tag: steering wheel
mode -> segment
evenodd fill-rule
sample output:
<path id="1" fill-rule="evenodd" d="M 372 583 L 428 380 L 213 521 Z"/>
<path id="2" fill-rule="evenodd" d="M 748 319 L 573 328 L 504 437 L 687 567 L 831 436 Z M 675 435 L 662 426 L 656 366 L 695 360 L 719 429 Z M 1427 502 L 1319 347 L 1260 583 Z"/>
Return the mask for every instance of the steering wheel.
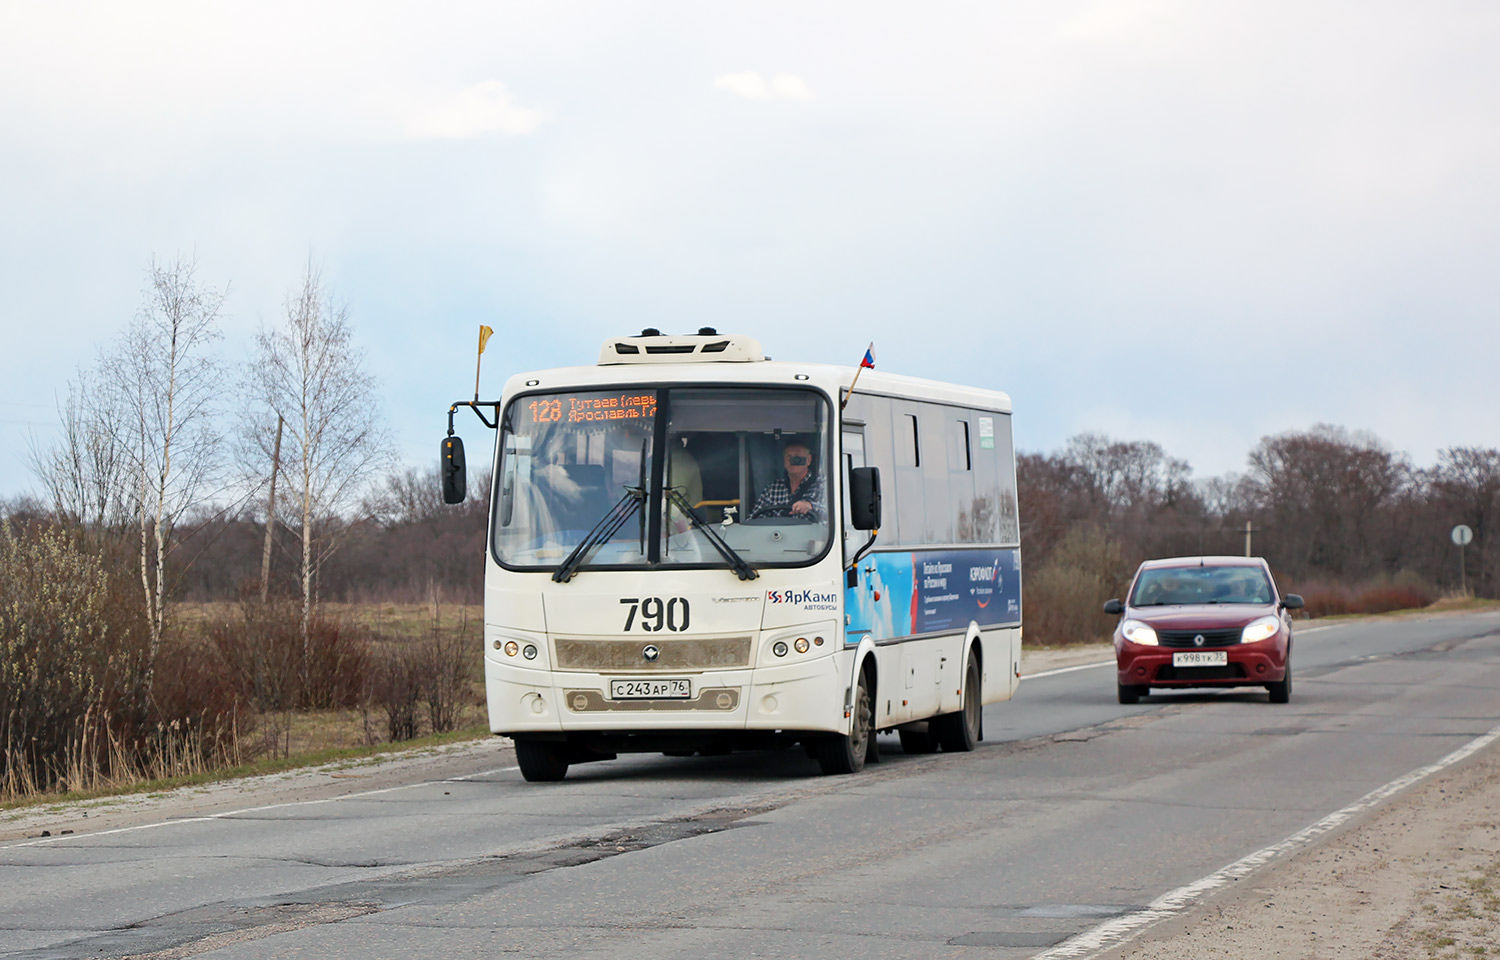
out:
<path id="1" fill-rule="evenodd" d="M 769 507 L 756 516 L 746 518 L 742 523 L 754 524 L 770 520 L 792 519 L 812 523 L 820 522 L 812 511 L 802 514 L 796 514 L 791 511 L 791 504 L 781 505 L 782 506 Z"/>

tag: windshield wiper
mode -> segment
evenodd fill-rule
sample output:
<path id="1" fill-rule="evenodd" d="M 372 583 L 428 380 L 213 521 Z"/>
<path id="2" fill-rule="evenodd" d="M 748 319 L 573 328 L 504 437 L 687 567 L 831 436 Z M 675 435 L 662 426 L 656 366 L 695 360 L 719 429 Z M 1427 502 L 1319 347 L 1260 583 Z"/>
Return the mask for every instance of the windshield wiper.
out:
<path id="1" fill-rule="evenodd" d="M 675 488 L 668 487 L 665 491 L 668 501 L 686 516 L 693 527 L 704 532 L 711 545 L 718 551 L 731 566 L 741 580 L 750 580 L 758 577 L 758 572 L 724 540 L 718 531 L 711 525 L 699 518 L 691 505 L 680 491 Z"/>
<path id="2" fill-rule="evenodd" d="M 645 488 L 628 488 L 626 493 L 605 515 L 573 550 L 552 575 L 553 582 L 565 583 L 569 581 L 584 561 L 589 551 L 612 537 L 636 511 L 640 510 L 645 498 Z"/>

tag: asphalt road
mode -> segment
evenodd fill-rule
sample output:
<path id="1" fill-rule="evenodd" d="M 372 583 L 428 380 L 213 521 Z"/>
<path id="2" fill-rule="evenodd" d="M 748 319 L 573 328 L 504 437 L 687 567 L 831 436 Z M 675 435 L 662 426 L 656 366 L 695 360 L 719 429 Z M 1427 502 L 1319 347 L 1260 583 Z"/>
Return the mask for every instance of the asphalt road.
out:
<path id="1" fill-rule="evenodd" d="M 972 754 L 904 757 L 894 737 L 882 738 L 884 762 L 852 777 L 824 778 L 800 751 L 687 760 L 646 755 L 573 768 L 562 784 L 526 784 L 511 766 L 347 797 L 0 845 L 0 955 L 11 957 L 403 958 L 521 956 L 599 958 L 805 957 L 834 958 L 1031 957 L 1088 932 L 1267 847 L 1500 725 L 1500 613 L 1348 623 L 1299 631 L 1294 645 L 1295 689 L 1291 705 L 1270 705 L 1264 691 L 1155 695 L 1133 707 L 1115 704 L 1113 671 L 1095 667 L 1027 678 L 1014 701 L 986 708 L 984 743 Z"/>

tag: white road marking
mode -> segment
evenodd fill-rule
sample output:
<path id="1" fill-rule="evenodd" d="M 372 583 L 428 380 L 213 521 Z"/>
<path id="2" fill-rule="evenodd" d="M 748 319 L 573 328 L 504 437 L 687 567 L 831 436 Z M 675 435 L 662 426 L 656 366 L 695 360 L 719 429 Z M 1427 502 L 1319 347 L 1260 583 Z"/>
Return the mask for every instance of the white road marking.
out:
<path id="1" fill-rule="evenodd" d="M 1054 947 L 1034 956 L 1032 960 L 1075 960 L 1090 957 L 1128 941 L 1153 924 L 1177 915 L 1212 893 L 1274 859 L 1306 845 L 1406 788 L 1471 756 L 1500 738 L 1500 725 L 1433 763 L 1416 769 L 1382 786 L 1281 841 L 1250 854 L 1205 877 L 1164 894 L 1141 910 L 1106 922 L 1066 940 Z"/>
<path id="2" fill-rule="evenodd" d="M 323 804 L 380 795 L 415 788 L 469 780 L 495 774 L 519 770 L 519 766 L 509 766 L 441 780 L 431 780 L 333 797 L 301 801 L 296 801 L 252 807 L 201 816 L 166 820 L 81 834 L 76 833 L 36 839 L 23 842 L 0 845 L 0 849 L 10 849 L 50 844 L 62 841 L 88 839 L 175 825 L 204 822 L 235 817 L 248 814 L 301 806 Z"/>
<path id="3" fill-rule="evenodd" d="M 1021 673 L 1021 680 L 1037 679 L 1106 666 L 1113 666 L 1117 662 L 1112 659 L 1104 661 L 1053 669 L 1037 673 Z"/>

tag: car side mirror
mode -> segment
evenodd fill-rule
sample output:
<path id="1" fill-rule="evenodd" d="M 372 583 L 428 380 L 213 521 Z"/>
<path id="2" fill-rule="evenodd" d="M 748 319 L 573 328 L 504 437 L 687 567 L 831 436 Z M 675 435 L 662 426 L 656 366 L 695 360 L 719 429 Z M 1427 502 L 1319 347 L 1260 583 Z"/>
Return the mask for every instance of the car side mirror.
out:
<path id="1" fill-rule="evenodd" d="M 457 504 L 463 502 L 466 496 L 466 466 L 462 439 L 456 436 L 447 436 L 441 442 L 440 469 L 443 497 L 445 504 Z"/>
<path id="2" fill-rule="evenodd" d="M 857 467 L 850 470 L 848 499 L 850 514 L 850 523 L 853 528 L 859 530 L 875 530 L 880 527 L 882 516 L 882 507 L 879 469 L 875 467 Z"/>
<path id="3" fill-rule="evenodd" d="M 1123 603 L 1118 599 L 1109 599 L 1103 606 L 1103 612 L 1110 615 L 1119 615 L 1123 613 L 1124 609 Z"/>
<path id="4" fill-rule="evenodd" d="M 1288 609 L 1300 609 L 1304 607 L 1304 598 L 1296 594 L 1287 594 L 1282 598 L 1281 607 Z"/>

